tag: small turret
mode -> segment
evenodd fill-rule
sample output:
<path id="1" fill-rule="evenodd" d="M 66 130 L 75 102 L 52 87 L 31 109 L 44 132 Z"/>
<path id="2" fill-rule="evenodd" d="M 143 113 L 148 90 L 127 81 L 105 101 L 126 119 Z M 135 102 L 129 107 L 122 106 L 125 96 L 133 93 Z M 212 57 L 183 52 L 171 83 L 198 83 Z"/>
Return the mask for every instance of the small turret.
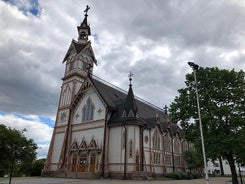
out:
<path id="1" fill-rule="evenodd" d="M 88 36 L 92 35 L 91 34 L 90 27 L 87 22 L 87 20 L 88 14 L 87 14 L 89 9 L 91 8 L 87 5 L 85 10 L 84 11 L 85 13 L 84 18 L 81 24 L 79 24 L 81 25 L 77 27 L 78 31 L 78 42 L 83 43 L 87 43 L 88 39 Z"/>
<path id="2" fill-rule="evenodd" d="M 129 78 L 130 83 L 129 85 L 129 89 L 126 100 L 124 106 L 124 113 L 126 116 L 127 117 L 135 118 L 139 115 L 137 115 L 138 111 L 137 105 L 135 100 L 134 95 L 132 88 L 132 82 L 131 84 L 133 74 L 130 71 Z"/>

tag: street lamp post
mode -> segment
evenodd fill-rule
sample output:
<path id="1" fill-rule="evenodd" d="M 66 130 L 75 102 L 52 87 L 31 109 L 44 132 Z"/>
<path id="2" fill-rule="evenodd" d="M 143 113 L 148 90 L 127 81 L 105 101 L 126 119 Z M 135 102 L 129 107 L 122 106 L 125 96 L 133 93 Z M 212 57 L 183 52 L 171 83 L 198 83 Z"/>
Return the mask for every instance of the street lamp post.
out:
<path id="1" fill-rule="evenodd" d="M 201 137 L 201 141 L 202 147 L 203 157 L 205 173 L 206 184 L 209 184 L 209 180 L 207 168 L 206 158 L 204 142 L 204 139 L 202 127 L 201 115 L 200 111 L 199 98 L 197 84 L 196 71 L 198 70 L 199 66 L 196 64 L 192 62 L 188 62 L 188 64 L 193 70 L 194 75 L 195 87 L 197 102 L 198 113 L 199 121 L 199 125 Z"/>

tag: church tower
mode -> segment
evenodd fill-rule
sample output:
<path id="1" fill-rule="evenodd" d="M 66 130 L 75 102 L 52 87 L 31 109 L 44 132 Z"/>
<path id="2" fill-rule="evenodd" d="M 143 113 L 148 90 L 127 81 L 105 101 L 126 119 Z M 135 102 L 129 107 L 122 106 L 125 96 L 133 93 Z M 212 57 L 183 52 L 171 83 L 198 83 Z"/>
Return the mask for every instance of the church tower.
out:
<path id="1" fill-rule="evenodd" d="M 66 65 L 64 77 L 62 78 L 63 82 L 61 89 L 55 125 L 50 146 L 46 163 L 44 170 L 59 170 L 63 165 L 67 149 L 66 147 L 66 143 L 69 136 L 69 119 L 72 117 L 70 112 L 72 102 L 74 99 L 85 79 L 91 75 L 94 64 L 98 65 L 97 64 L 91 44 L 88 38 L 91 35 L 90 28 L 87 21 L 89 7 L 88 4 L 84 12 L 85 12 L 84 18 L 79 27 L 77 27 L 78 33 L 78 40 L 72 40 L 68 50 L 63 60 Z"/>
<path id="2" fill-rule="evenodd" d="M 90 8 L 87 6 L 85 13 L 84 18 L 80 26 L 77 27 L 78 33 L 78 41 L 72 40 L 71 44 L 63 60 L 63 63 L 66 63 L 66 67 L 65 72 L 63 79 L 63 83 L 61 89 L 58 113 L 56 123 L 59 124 L 67 124 L 67 118 L 70 114 L 67 114 L 69 107 L 76 94 L 80 88 L 84 80 L 88 76 L 92 73 L 93 64 L 97 64 L 91 45 L 91 43 L 88 38 L 91 34 L 90 30 L 90 26 L 88 25 L 87 20 L 88 15 L 87 13 Z"/>

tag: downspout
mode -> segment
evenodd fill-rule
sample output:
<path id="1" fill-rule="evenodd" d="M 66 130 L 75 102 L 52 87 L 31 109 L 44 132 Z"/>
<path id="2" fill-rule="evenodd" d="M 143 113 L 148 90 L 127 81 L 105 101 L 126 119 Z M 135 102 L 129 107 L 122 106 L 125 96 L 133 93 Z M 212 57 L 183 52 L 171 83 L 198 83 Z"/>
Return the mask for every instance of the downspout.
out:
<path id="1" fill-rule="evenodd" d="M 101 175 L 102 179 L 104 177 L 105 163 L 105 156 L 106 144 L 107 130 L 106 132 L 107 128 L 108 114 L 109 114 L 108 107 L 107 109 L 105 118 L 104 133 L 103 147 L 102 158 L 102 166 Z"/>
<path id="2" fill-rule="evenodd" d="M 175 172 L 175 166 L 174 153 L 174 148 L 173 141 L 174 137 L 171 137 L 171 145 L 172 151 L 171 149 L 172 155 L 172 164 L 173 172 Z"/>
<path id="3" fill-rule="evenodd" d="M 125 143 L 125 147 L 124 162 L 124 178 L 126 181 L 126 174 L 127 170 L 126 166 L 127 152 L 127 135 L 126 122 L 124 123 L 125 135 L 124 139 Z"/>
<path id="4" fill-rule="evenodd" d="M 150 128 L 149 134 L 149 138 L 150 152 L 150 171 L 152 175 L 152 168 L 153 170 L 152 165 L 152 151 L 151 140 L 152 142 L 151 137 L 151 130 Z"/>
<path id="5" fill-rule="evenodd" d="M 144 147 L 143 134 L 144 128 L 142 127 L 140 127 L 140 131 L 141 135 L 140 139 L 141 141 L 141 160 L 140 165 L 141 163 L 140 171 L 144 171 Z"/>

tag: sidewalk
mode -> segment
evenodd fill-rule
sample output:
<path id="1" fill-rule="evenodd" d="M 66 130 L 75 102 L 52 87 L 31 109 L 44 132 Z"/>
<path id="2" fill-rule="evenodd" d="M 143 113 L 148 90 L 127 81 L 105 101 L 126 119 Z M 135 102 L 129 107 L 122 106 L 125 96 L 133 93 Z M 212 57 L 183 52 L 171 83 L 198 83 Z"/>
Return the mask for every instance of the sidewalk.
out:
<path id="1" fill-rule="evenodd" d="M 144 180 L 128 180 L 108 179 L 90 179 L 92 180 L 80 179 L 60 178 L 56 178 L 36 177 L 29 177 L 25 178 L 13 178 L 11 184 L 110 184 L 108 183 L 115 184 L 142 184 L 140 183 L 149 184 L 147 183 L 156 184 L 204 184 L 206 183 L 205 179 L 184 180 L 154 180 L 150 181 Z M 226 181 L 230 181 L 230 177 L 213 177 L 215 178 L 210 178 L 210 184 L 226 184 Z M 2 179 L 1 177 L 0 182 L 0 184 L 8 184 L 10 179 L 6 178 Z"/>

